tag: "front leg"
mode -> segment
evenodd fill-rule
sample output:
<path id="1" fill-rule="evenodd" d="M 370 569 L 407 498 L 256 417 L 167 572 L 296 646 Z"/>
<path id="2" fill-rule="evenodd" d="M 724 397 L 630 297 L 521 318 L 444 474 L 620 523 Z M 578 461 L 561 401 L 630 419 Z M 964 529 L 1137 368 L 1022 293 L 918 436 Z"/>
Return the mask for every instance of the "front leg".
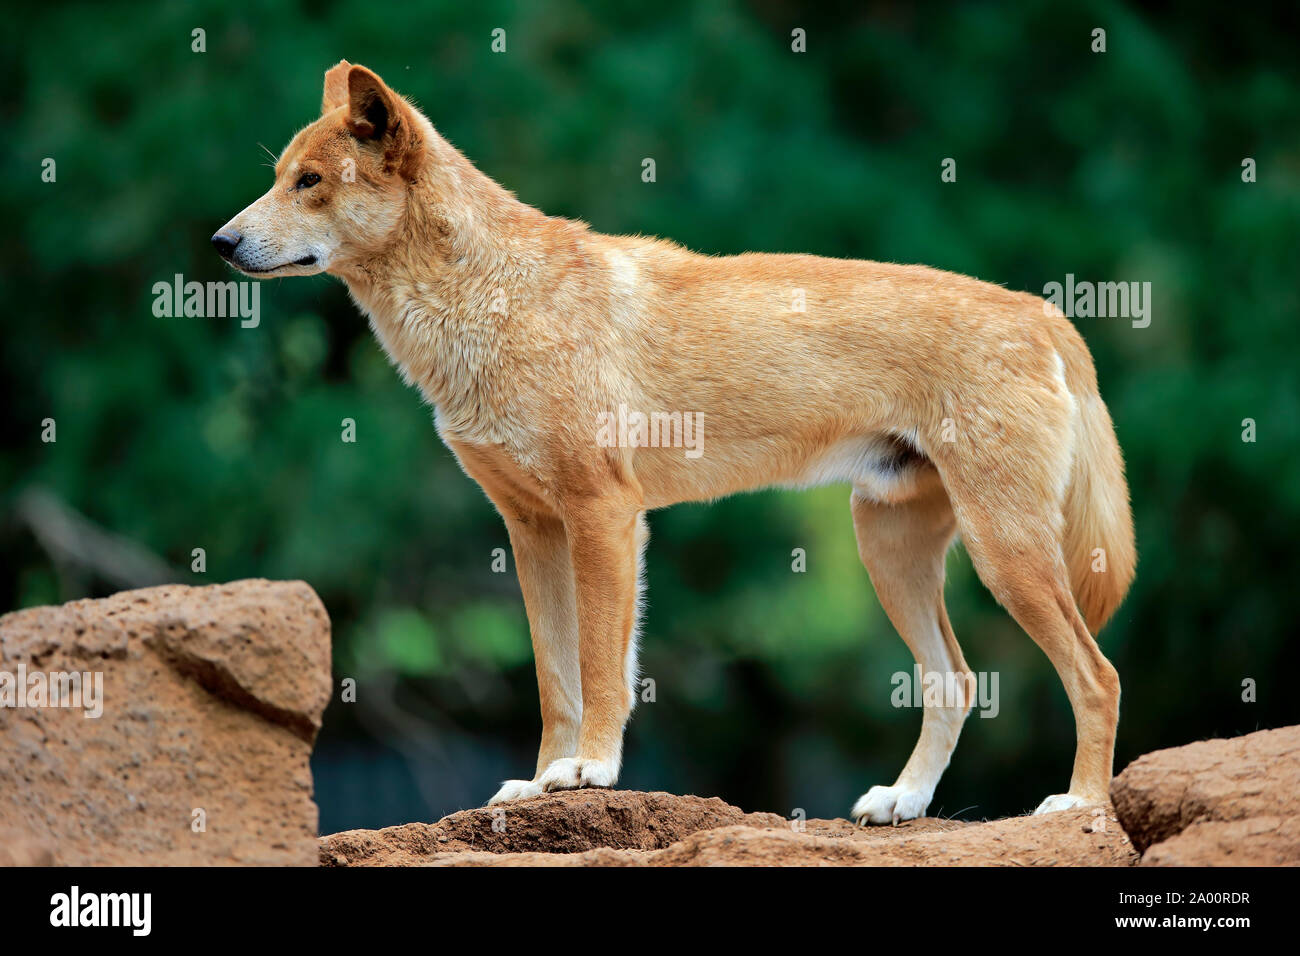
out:
<path id="1" fill-rule="evenodd" d="M 488 803 L 495 804 L 538 795 L 543 791 L 541 780 L 543 771 L 557 760 L 577 754 L 582 705 L 577 606 L 568 538 L 563 523 L 557 518 L 540 515 L 505 516 L 528 619 L 535 658 L 542 722 L 542 733 L 535 775 L 532 780 L 507 780 Z"/>
<path id="2" fill-rule="evenodd" d="M 541 785 L 546 791 L 592 786 L 614 786 L 620 769 L 623 731 L 633 704 L 632 675 L 636 623 L 639 551 L 644 539 L 644 525 L 638 506 L 617 498 L 584 500 L 565 508 L 565 521 L 576 588 L 582 707 L 576 754 L 555 759 L 540 776 Z"/>

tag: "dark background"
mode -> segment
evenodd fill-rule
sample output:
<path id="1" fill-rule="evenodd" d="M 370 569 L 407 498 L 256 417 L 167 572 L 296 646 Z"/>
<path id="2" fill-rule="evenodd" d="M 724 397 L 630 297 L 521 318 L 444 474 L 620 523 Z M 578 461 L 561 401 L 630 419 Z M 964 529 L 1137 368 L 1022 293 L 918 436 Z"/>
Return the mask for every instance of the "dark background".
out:
<path id="1" fill-rule="evenodd" d="M 171 579 L 203 584 L 255 576 L 309 581 L 335 622 L 335 677 L 359 680 L 358 703 L 330 705 L 314 761 L 322 831 L 424 820 L 485 801 L 502 778 L 531 775 L 539 724 L 526 622 L 513 573 L 492 573 L 492 549 L 509 547 L 500 519 L 438 441 L 421 397 L 401 384 L 340 284 L 326 277 L 262 282 L 261 324 L 152 315 L 155 281 L 231 279 L 207 237 L 271 184 L 267 155 L 318 114 L 322 72 L 342 57 L 369 66 L 409 97 L 483 170 L 547 213 L 581 218 L 600 231 L 665 235 L 701 252 L 786 251 L 931 264 L 1031 292 L 1065 278 L 1153 283 L 1152 325 L 1080 318 L 1128 463 L 1141 553 L 1136 587 L 1100 640 L 1124 681 L 1116 768 L 1154 748 L 1296 722 L 1297 522 L 1300 492 L 1296 223 L 1300 208 L 1300 133 L 1294 14 L 1200 2 L 1135 9 L 1107 2 L 906 7 L 890 3 L 662 2 L 586 10 L 578 3 L 310 3 L 53 4 L 4 10 L 0 259 L 5 331 L 0 354 L 0 611 Z M 806 492 L 766 492 L 653 514 L 642 672 L 656 681 L 657 702 L 640 706 L 629 728 L 621 786 L 715 795 L 751 810 L 842 816 L 869 785 L 892 782 L 914 743 L 921 714 L 890 706 L 891 674 L 912 667 L 857 559 L 845 486 Z M 1000 673 L 1000 716 L 970 721 L 930 813 L 976 818 L 1022 812 L 1067 785 L 1074 743 L 1069 704 L 1048 662 L 981 587 L 960 548 L 949 557 L 948 607 L 972 667 Z M 188 573 L 192 548 L 206 548 L 207 574 Z M 357 444 L 339 442 L 342 418 L 357 420 Z M 807 573 L 791 573 L 791 549 L 807 549 Z M 943 158 L 957 159 L 958 182 L 940 182 Z M 58 443 L 40 442 L 44 418 L 57 419 Z M 1107 29 L 1107 53 L 1090 52 L 1094 27 Z M 807 30 L 807 53 L 791 52 L 791 29 Z M 40 181 L 43 158 L 57 159 L 57 182 Z M 642 158 L 656 159 L 657 182 L 641 182 Z M 1258 182 L 1242 182 L 1243 158 L 1257 160 Z M 507 30 L 507 52 L 489 49 L 495 27 Z M 1258 702 L 1242 702 L 1243 680 L 1258 681 Z M 206 53 L 190 51 L 196 27 L 206 29 Z M 1257 422 L 1257 442 L 1242 442 L 1244 418 Z"/>

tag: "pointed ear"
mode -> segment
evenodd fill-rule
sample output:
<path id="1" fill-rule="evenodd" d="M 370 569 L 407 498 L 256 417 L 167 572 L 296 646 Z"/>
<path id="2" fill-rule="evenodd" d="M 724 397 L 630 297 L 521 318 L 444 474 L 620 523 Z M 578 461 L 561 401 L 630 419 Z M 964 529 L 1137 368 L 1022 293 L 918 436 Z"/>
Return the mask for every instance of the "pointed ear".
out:
<path id="1" fill-rule="evenodd" d="M 375 74 L 363 66 L 352 66 L 347 73 L 348 97 L 348 115 L 345 122 L 352 135 L 361 140 L 381 144 L 384 150 L 384 172 L 399 172 L 408 179 L 414 178 L 423 145 L 416 124 L 413 109 Z"/>
<path id="2" fill-rule="evenodd" d="M 360 139 L 380 139 L 388 132 L 391 125 L 399 120 L 397 97 L 376 74 L 361 66 L 351 66 L 347 74 L 347 82 L 349 109 L 347 124 L 353 135 Z"/>
<path id="3" fill-rule="evenodd" d="M 325 73 L 322 103 L 322 115 L 347 104 L 349 99 L 348 75 L 351 69 L 351 65 L 347 60 L 342 60 Z"/>

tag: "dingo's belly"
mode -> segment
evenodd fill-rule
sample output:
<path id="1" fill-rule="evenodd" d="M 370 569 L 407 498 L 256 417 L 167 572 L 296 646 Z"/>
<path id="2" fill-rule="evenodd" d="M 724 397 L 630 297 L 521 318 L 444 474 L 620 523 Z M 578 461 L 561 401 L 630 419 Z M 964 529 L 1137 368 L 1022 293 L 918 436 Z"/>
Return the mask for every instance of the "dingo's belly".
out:
<path id="1" fill-rule="evenodd" d="M 688 457 L 680 447 L 637 448 L 632 463 L 649 509 L 682 502 L 704 500 L 769 486 L 800 488 L 847 482 L 864 497 L 883 502 L 900 501 L 912 496 L 925 472 L 933 467 L 928 458 L 907 440 L 887 432 L 852 436 L 820 444 L 788 434 L 728 440 L 725 436 L 710 437 L 706 418 L 696 457 Z"/>

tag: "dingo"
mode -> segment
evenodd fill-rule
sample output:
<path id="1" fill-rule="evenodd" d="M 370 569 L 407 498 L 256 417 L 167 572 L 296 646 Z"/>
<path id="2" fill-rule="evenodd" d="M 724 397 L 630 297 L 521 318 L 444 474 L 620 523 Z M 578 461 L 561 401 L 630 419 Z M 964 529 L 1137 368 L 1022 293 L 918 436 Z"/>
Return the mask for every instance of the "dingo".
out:
<path id="1" fill-rule="evenodd" d="M 342 279 L 393 362 L 436 406 L 436 431 L 497 507 L 508 529 L 534 646 L 543 727 L 534 777 L 504 782 L 492 804 L 568 788 L 614 785 L 620 771 L 624 727 L 636 699 L 638 604 L 647 510 L 767 486 L 848 482 L 860 554 L 887 615 L 926 672 L 969 674 L 942 601 L 945 551 L 959 531 L 980 578 L 1054 664 L 1074 710 L 1077 746 L 1069 791 L 1043 800 L 1039 812 L 1107 801 L 1119 702 L 1119 678 L 1092 638 L 1122 601 L 1135 571 L 1135 544 L 1121 455 L 1088 351 L 1073 325 L 1037 297 L 925 267 L 788 255 L 701 256 L 664 240 L 601 235 L 579 222 L 545 216 L 478 171 L 373 72 L 343 61 L 326 72 L 321 117 L 296 135 L 277 161 L 273 188 L 214 234 L 213 245 L 236 269 L 253 276 L 330 274 Z M 851 810 L 858 822 L 895 823 L 925 814 L 972 701 L 925 706 L 919 741 L 895 784 L 868 789 Z M 692 423 L 691 442 L 643 440 L 655 414 L 669 435 Z M 609 423 L 619 415 L 630 424 L 615 441 Z"/>

